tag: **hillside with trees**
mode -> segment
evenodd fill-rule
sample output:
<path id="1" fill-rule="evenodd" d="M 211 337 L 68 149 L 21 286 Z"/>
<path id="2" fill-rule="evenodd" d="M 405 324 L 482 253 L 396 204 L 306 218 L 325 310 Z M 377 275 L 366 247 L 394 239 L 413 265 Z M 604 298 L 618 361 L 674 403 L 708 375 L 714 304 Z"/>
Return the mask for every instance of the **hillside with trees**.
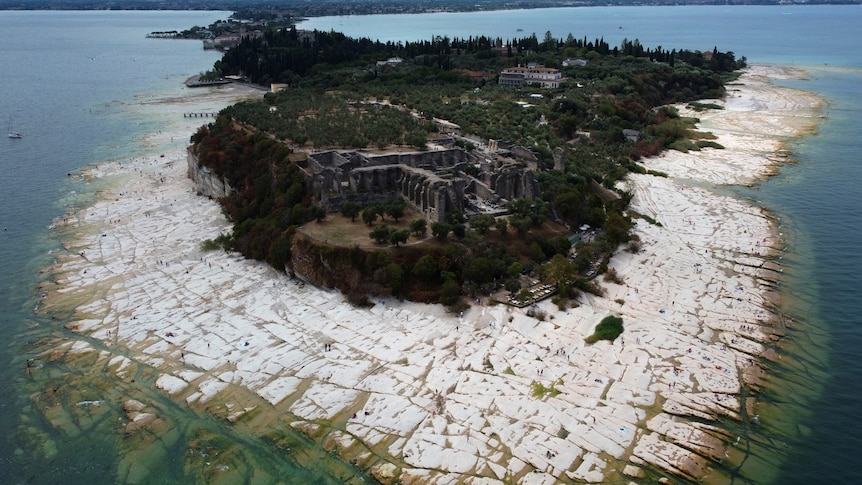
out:
<path id="1" fill-rule="evenodd" d="M 464 39 L 440 37 L 420 42 L 391 43 L 351 38 L 336 32 L 307 32 L 283 28 L 248 37 L 224 55 L 208 76 L 242 76 L 255 84 L 282 83 L 288 87 L 259 101 L 243 102 L 225 109 L 214 123 L 201 128 L 192 141 L 201 162 L 227 178 L 238 193 L 221 201 L 235 228 L 223 242 L 246 255 L 289 270 L 294 251 L 326 261 L 340 273 L 356 275 L 331 282 L 360 303 L 366 294 L 388 294 L 411 299 L 456 305 L 462 295 L 486 294 L 502 286 L 516 295 L 524 272 L 553 280 L 562 303 L 577 290 L 597 291 L 590 278 L 620 245 L 638 246 L 628 235 L 632 222 L 626 208 L 630 195 L 616 190 L 616 182 L 632 171 L 646 172 L 637 160 L 670 149 L 693 150 L 716 145 L 707 134 L 692 131 L 694 120 L 681 118 L 669 104 L 723 97 L 725 86 L 746 63 L 731 52 L 705 52 L 645 47 L 634 39 L 612 47 L 602 39 L 556 38 L 550 33 L 512 39 L 473 37 Z M 427 223 L 422 229 L 405 220 L 400 228 L 385 207 L 347 207 L 352 224 L 366 224 L 372 249 L 338 248 L 295 238 L 298 226 L 324 220 L 328 215 L 312 203 L 315 195 L 297 165 L 307 152 L 331 149 L 420 150 L 440 136 L 433 120 L 438 118 L 459 125 L 461 134 L 453 138 L 455 145 L 478 154 L 485 140 L 499 140 L 525 148 L 536 161 L 535 175 L 541 187 L 541 198 L 509 200 L 507 216 L 494 218 L 453 214 L 444 222 Z M 565 80 L 559 89 L 499 86 L 495 78 L 505 67 L 537 65 L 560 70 Z M 585 223 L 598 232 L 593 239 L 580 242 L 572 258 L 568 236 Z"/>

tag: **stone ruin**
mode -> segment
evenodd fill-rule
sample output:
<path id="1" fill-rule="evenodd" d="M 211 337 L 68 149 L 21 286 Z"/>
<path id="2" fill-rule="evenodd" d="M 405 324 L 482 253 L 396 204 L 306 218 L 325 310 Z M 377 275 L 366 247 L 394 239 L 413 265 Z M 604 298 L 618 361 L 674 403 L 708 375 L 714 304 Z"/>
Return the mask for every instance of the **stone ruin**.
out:
<path id="1" fill-rule="evenodd" d="M 376 156 L 360 151 L 328 151 L 309 154 L 307 159 L 299 164 L 308 176 L 316 204 L 330 212 L 340 211 L 342 203 L 351 201 L 363 206 L 377 202 L 385 202 L 400 195 L 410 208 L 432 222 L 445 222 L 449 213 L 463 213 L 468 216 L 479 213 L 503 213 L 507 202 L 521 198 L 535 198 L 540 196 L 539 185 L 534 176 L 533 168 L 522 160 L 509 157 L 512 152 L 474 154 L 458 148 L 431 151 L 389 154 Z M 472 166 L 478 170 L 477 176 L 469 175 L 467 169 Z"/>

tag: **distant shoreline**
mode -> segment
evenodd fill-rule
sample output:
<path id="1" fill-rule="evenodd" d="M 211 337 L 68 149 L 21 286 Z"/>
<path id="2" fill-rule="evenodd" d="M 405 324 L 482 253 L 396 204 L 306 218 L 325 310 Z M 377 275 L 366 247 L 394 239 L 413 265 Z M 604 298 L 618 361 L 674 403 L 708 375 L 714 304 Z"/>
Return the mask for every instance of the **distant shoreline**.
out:
<path id="1" fill-rule="evenodd" d="M 814 0 L 787 4 L 777 0 L 748 0 L 741 3 L 730 5 L 721 0 L 680 0 L 657 0 L 631 5 L 624 0 L 601 1 L 597 0 L 583 0 L 574 3 L 566 0 L 518 0 L 514 1 L 492 0 L 464 2 L 453 0 L 428 5 L 407 0 L 392 0 L 364 5 L 348 1 L 311 5 L 300 3 L 285 5 L 284 10 L 291 11 L 294 17 L 348 16 L 392 14 L 453 13 L 513 10 L 529 10 L 568 7 L 577 8 L 626 6 L 631 7 L 689 6 L 774 6 L 791 7 L 795 5 L 862 5 L 862 0 Z M 220 10 L 235 11 L 241 8 L 269 8 L 270 4 L 263 2 L 252 2 L 240 4 L 232 0 L 171 0 L 157 4 L 144 0 L 128 0 L 118 3 L 96 0 L 81 0 L 77 2 L 58 0 L 0 0 L 0 10 L 140 10 L 163 11 L 197 10 L 204 11 Z"/>

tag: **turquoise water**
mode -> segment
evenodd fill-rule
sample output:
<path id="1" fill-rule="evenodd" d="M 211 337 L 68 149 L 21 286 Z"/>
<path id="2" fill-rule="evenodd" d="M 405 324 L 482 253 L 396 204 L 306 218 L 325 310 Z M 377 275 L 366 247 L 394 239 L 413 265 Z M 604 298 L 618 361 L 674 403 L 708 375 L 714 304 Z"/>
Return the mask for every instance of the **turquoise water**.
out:
<path id="1" fill-rule="evenodd" d="M 702 7 L 558 9 L 484 13 L 310 19 L 307 26 L 390 40 L 477 35 L 512 37 L 550 31 L 556 36 L 603 37 L 613 45 L 625 38 L 637 38 L 648 47 L 732 50 L 754 62 L 816 66 L 809 80 L 792 83 L 826 96 L 825 119 L 817 134 L 789 144 L 798 163 L 783 167 L 779 176 L 751 189 L 739 189 L 739 194 L 767 207 L 781 219 L 785 242 L 783 293 L 792 327 L 780 348 L 784 358 L 768 370 L 775 377 L 762 396 L 770 409 L 757 445 L 774 451 L 775 462 L 746 464 L 750 481 L 769 476 L 774 483 L 855 482 L 860 477 L 852 468 L 862 432 L 858 417 L 862 408 L 862 366 L 856 365 L 856 354 L 862 343 L 862 303 L 856 295 L 856 276 L 862 273 L 862 258 L 856 250 L 862 237 L 858 181 L 862 180 L 862 143 L 857 132 L 862 120 L 862 36 L 862 7 Z M 0 120 L 25 134 L 24 140 L 0 139 L 0 262 L 0 330 L 6 338 L 0 346 L 0 386 L 7 391 L 0 401 L 0 483 L 115 483 L 131 446 L 113 431 L 116 412 L 96 410 L 65 435 L 48 424 L 32 407 L 50 400 L 29 398 L 45 384 L 26 375 L 26 364 L 45 337 L 66 335 L 62 325 L 34 316 L 41 270 L 49 264 L 46 251 L 58 245 L 57 234 L 47 228 L 53 219 L 92 196 L 93 186 L 83 186 L 75 171 L 89 164 L 150 153 L 142 137 L 157 130 L 165 120 L 137 105 L 166 92 L 182 92 L 181 81 L 210 67 L 219 54 L 202 50 L 199 42 L 144 39 L 147 32 L 208 24 L 227 15 L 217 12 L 0 12 L 0 35 L 4 40 L 0 63 L 4 70 L 4 94 L 0 100 Z M 246 467 L 238 476 L 249 482 L 255 466 L 296 483 L 344 483 L 345 469 L 317 449 L 289 457 L 212 417 L 199 416 L 152 390 L 132 388 L 158 404 L 162 414 L 176 426 L 159 452 L 149 455 L 158 468 L 151 472 L 149 483 L 186 483 L 194 478 L 183 474 L 192 443 L 234 441 L 243 449 L 234 462 Z M 92 399 L 88 391 L 110 393 L 126 384 L 104 382 L 66 392 Z M 77 378 L 75 368 L 46 368 L 50 383 Z M 294 448 L 311 445 L 292 435 Z"/>
<path id="2" fill-rule="evenodd" d="M 816 345 L 825 342 L 829 348 L 826 366 L 806 358 L 798 370 L 823 378 L 823 397 L 809 405 L 797 402 L 793 395 L 781 396 L 782 404 L 789 407 L 803 406 L 810 415 L 803 422 L 798 441 L 789 447 L 779 483 L 815 483 L 827 480 L 833 483 L 859 482 L 860 474 L 853 466 L 858 450 L 862 428 L 859 418 L 862 407 L 862 369 L 857 360 L 862 343 L 862 305 L 858 293 L 858 279 L 862 266 L 859 249 L 862 238 L 862 214 L 859 210 L 861 200 L 862 160 L 858 126 L 862 118 L 862 73 L 857 68 L 814 71 L 812 79 L 798 85 L 829 97 L 829 104 L 824 111 L 827 117 L 816 136 L 805 138 L 791 146 L 799 163 L 784 168 L 782 174 L 759 187 L 756 197 L 782 217 L 784 228 L 790 231 L 787 271 L 793 272 L 794 279 L 786 282 L 785 292 L 791 304 L 790 310 L 809 323 L 804 330 L 791 335 L 796 341 L 796 353 L 803 356 L 817 351 Z"/>
<path id="3" fill-rule="evenodd" d="M 26 360 L 33 357 L 35 340 L 63 331 L 34 317 L 39 271 L 48 264 L 47 251 L 58 244 L 47 227 L 72 204 L 80 204 L 87 195 L 74 195 L 78 179 L 67 175 L 91 163 L 142 154 L 142 135 L 156 131 L 158 120 L 136 115 L 131 107 L 137 97 L 180 86 L 183 79 L 212 65 L 218 55 L 203 51 L 199 43 L 175 41 L 146 41 L 146 34 L 155 30 L 183 29 L 195 24 L 206 25 L 227 15 L 223 12 L 0 12 L 0 36 L 5 40 L 0 56 L 4 77 L 0 117 L 25 135 L 23 139 L 0 139 L 0 227 L 0 258 L 4 265 L 0 278 L 0 328 L 6 337 L 0 349 L 0 387 L 6 391 L 0 401 L 0 483 L 114 483 L 116 463 L 113 451 L 117 445 L 113 437 L 82 427 L 82 434 L 65 438 L 31 412 L 28 394 L 37 390 L 26 377 Z M 30 427 L 42 430 L 57 443 L 46 461 L 37 450 L 47 442 L 23 431 Z"/>

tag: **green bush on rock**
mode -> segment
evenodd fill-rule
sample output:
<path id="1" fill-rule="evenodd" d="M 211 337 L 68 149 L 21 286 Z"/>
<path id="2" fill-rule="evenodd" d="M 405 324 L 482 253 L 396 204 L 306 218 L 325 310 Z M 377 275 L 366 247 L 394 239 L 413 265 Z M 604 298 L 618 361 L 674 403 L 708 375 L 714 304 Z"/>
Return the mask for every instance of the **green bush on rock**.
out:
<path id="1" fill-rule="evenodd" d="M 600 340 L 605 340 L 614 341 L 623 331 L 623 320 L 621 317 L 611 316 L 607 316 L 597 325 L 593 334 L 585 338 L 585 340 L 589 345 Z"/>

